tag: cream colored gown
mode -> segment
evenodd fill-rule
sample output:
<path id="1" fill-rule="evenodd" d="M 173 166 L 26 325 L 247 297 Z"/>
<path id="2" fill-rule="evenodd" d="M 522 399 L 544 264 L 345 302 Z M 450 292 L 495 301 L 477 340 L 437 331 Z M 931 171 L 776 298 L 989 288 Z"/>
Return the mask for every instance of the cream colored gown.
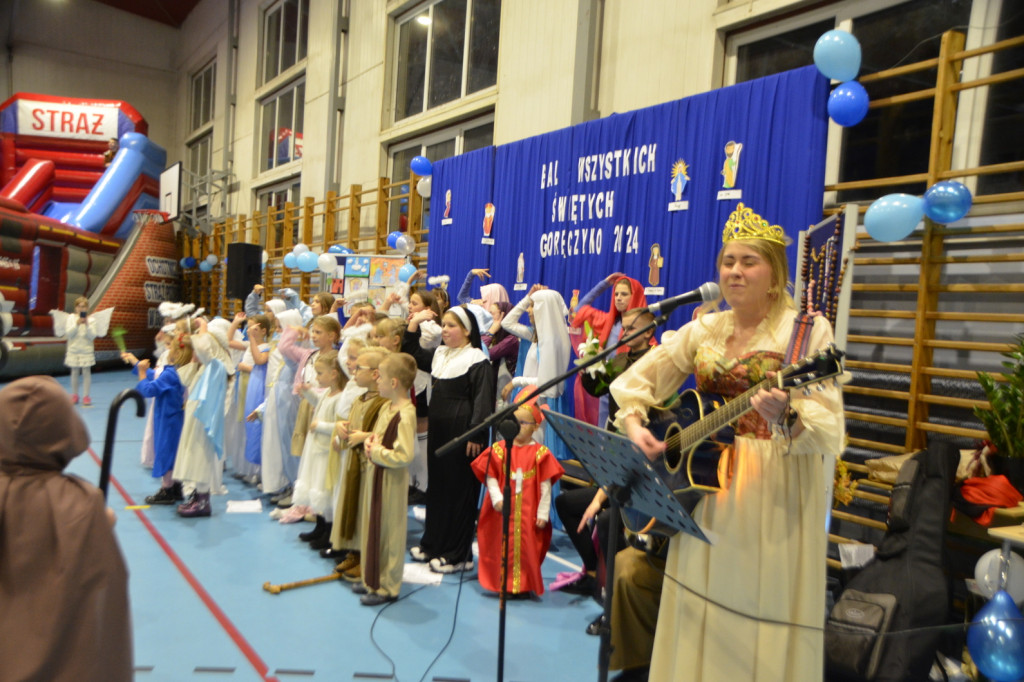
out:
<path id="1" fill-rule="evenodd" d="M 838 456 L 842 450 L 844 423 L 840 390 L 829 381 L 808 395 L 793 391 L 791 406 L 798 412 L 806 430 L 791 440 L 753 411 L 738 420 L 735 475 L 729 490 L 704 497 L 693 513 L 695 522 L 715 540 L 713 546 L 683 533 L 671 540 L 649 679 L 711 682 L 755 680 L 769 682 L 822 680 L 826 538 L 824 526 L 826 506 L 822 461 Z M 709 314 L 683 327 L 669 342 L 649 352 L 612 385 L 611 392 L 621 407 L 618 420 L 669 397 L 692 372 L 697 374 L 698 387 L 732 396 L 741 392 L 779 366 L 793 328 L 793 310 L 761 324 L 737 363 L 720 362 L 733 327 L 732 312 Z M 833 338 L 827 320 L 817 317 L 807 347 L 812 350 L 825 347 Z"/>

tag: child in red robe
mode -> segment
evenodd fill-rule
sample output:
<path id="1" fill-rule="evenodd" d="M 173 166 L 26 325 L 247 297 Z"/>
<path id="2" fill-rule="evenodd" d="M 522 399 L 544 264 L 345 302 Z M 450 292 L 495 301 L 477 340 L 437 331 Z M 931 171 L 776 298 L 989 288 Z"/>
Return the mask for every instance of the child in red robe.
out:
<path id="1" fill-rule="evenodd" d="M 551 502 L 551 487 L 565 472 L 548 449 L 532 439 L 543 418 L 542 411 L 530 403 L 519 408 L 514 414 L 521 428 L 513 443 L 511 458 L 511 487 L 512 497 L 509 522 L 508 570 L 506 577 L 506 591 L 508 595 L 541 594 L 545 591 L 540 568 L 551 542 L 552 530 L 549 521 Z M 478 479 L 486 483 L 488 491 L 481 508 L 478 526 L 479 563 L 478 577 L 483 588 L 496 592 L 500 591 L 501 549 L 501 535 L 505 462 L 505 442 L 500 440 L 480 454 L 471 465 Z"/>

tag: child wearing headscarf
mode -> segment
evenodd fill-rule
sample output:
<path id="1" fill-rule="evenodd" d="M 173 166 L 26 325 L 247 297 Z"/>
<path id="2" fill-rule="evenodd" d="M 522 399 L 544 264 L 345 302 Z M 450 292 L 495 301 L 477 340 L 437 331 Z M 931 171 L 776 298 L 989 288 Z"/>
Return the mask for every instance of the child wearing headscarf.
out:
<path id="1" fill-rule="evenodd" d="M 220 490 L 224 450 L 224 430 L 225 408 L 229 377 L 235 370 L 228 354 L 228 333 L 231 323 L 219 318 L 207 323 L 204 318 L 197 318 L 197 332 L 191 336 L 194 355 L 202 366 L 189 390 L 182 433 L 173 470 L 173 478 L 182 483 L 183 487 L 194 491 L 190 499 L 177 507 L 177 513 L 184 517 L 207 517 L 211 515 L 210 495 L 213 490 Z"/>
<path id="2" fill-rule="evenodd" d="M 599 281 L 580 301 L 572 319 L 572 327 L 581 331 L 588 322 L 599 341 L 602 349 L 611 344 L 617 343 L 621 336 L 622 328 L 622 316 L 627 310 L 646 307 L 647 302 L 643 286 L 640 282 L 621 273 L 616 272 Z M 582 386 L 579 374 L 574 387 L 576 417 L 582 420 L 603 427 L 608 417 L 608 400 L 599 400 L 588 394 Z M 591 305 L 608 287 L 612 287 L 612 298 L 608 311 L 601 310 Z M 624 347 L 618 352 L 626 352 Z M 585 341 L 586 337 L 581 337 L 581 341 Z"/>
<path id="3" fill-rule="evenodd" d="M 46 680 L 50 682 L 127 682 L 133 678 L 132 631 L 125 562 L 112 529 L 114 517 L 97 488 L 77 477 L 61 473 L 68 463 L 90 445 L 89 432 L 60 385 L 50 376 L 33 376 L 12 381 L 0 391 L 0 515 L 0 675 L 4 680 Z"/>

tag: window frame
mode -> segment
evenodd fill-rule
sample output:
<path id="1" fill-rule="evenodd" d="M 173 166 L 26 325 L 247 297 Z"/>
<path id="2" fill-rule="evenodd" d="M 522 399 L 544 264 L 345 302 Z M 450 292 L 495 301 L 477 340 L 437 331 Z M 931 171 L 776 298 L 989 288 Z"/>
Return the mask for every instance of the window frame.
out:
<path id="1" fill-rule="evenodd" d="M 295 69 L 304 69 L 308 55 L 309 28 L 308 24 L 309 10 L 309 0 L 276 0 L 262 9 L 259 37 L 258 69 L 257 74 L 257 89 L 276 89 L 282 80 L 291 80 Z M 300 20 L 296 21 L 295 58 L 291 65 L 282 68 L 283 47 L 286 43 L 284 39 L 285 21 L 283 21 L 285 6 L 293 1 L 297 4 L 297 18 L 305 17 L 305 24 Z M 277 66 L 272 76 L 267 73 L 269 33 L 268 21 L 277 10 L 281 12 L 281 20 L 278 29 L 276 58 Z"/>
<path id="2" fill-rule="evenodd" d="M 256 99 L 255 104 L 256 128 L 256 153 L 257 177 L 284 172 L 280 169 L 300 168 L 303 156 L 301 145 L 296 144 L 297 139 L 295 127 L 296 113 L 301 105 L 303 128 L 305 121 L 305 90 L 306 80 L 305 73 Z M 271 102 L 278 102 L 289 93 L 294 95 L 292 99 L 291 126 L 292 133 L 289 145 L 289 160 L 277 163 L 276 149 L 264 149 L 264 108 Z M 275 109 L 275 124 L 273 128 L 275 132 L 282 127 L 276 122 L 280 120 L 280 108 L 278 105 Z M 263 162 L 270 157 L 275 162 L 264 168 Z M 296 95 L 301 88 L 301 98 Z M 303 130 L 297 133 L 303 136 Z"/>
<path id="3" fill-rule="evenodd" d="M 189 111 L 188 110 L 190 138 L 207 133 L 209 128 L 212 128 L 216 113 L 216 59 L 212 59 L 191 75 L 190 82 Z M 197 105 L 196 100 L 198 95 L 205 94 L 196 82 L 204 79 L 209 73 L 209 113 L 207 117 L 196 124 L 194 122 Z"/>
<path id="4" fill-rule="evenodd" d="M 720 26 L 725 42 L 725 67 L 723 71 L 723 86 L 735 85 L 738 66 L 738 51 L 741 46 L 782 34 L 832 18 L 836 29 L 853 32 L 856 20 L 860 17 L 914 2 L 912 0 L 842 0 L 837 3 L 782 18 L 776 21 L 768 20 L 752 28 Z M 982 148 L 982 130 L 976 130 L 971 121 L 984 120 L 987 90 L 981 88 L 962 91 L 959 95 L 958 110 L 971 112 L 969 116 L 958 115 L 953 138 L 952 167 L 973 167 L 980 163 Z M 989 24 L 996 23 L 1000 14 L 1003 0 L 972 0 L 970 20 L 966 36 L 966 49 L 992 42 L 997 29 Z M 828 124 L 825 184 L 830 185 L 840 181 L 843 146 L 843 128 L 830 120 Z M 972 80 L 989 75 L 991 71 L 991 56 L 964 60 L 961 80 Z M 826 191 L 824 197 L 824 207 L 838 206 L 838 192 Z M 977 176 L 962 179 L 973 193 L 977 185 Z"/>
<path id="5" fill-rule="evenodd" d="M 460 79 L 460 95 L 448 101 L 430 107 L 430 82 L 433 63 L 433 9 L 446 0 L 430 0 L 419 3 L 394 15 L 390 23 L 391 46 L 388 52 L 390 56 L 390 69 L 388 95 L 389 109 L 385 117 L 386 126 L 398 127 L 425 117 L 448 113 L 452 108 L 478 97 L 485 97 L 496 93 L 497 73 L 493 84 L 468 92 L 471 50 L 472 24 L 474 4 L 480 0 L 466 0 L 466 14 L 463 33 L 462 64 Z M 402 25 L 415 21 L 425 11 L 430 12 L 431 20 L 427 26 L 426 47 L 421 108 L 416 112 L 397 119 L 399 81 L 402 76 L 399 66 L 402 60 L 400 34 Z M 500 37 L 500 24 L 496 40 Z"/>

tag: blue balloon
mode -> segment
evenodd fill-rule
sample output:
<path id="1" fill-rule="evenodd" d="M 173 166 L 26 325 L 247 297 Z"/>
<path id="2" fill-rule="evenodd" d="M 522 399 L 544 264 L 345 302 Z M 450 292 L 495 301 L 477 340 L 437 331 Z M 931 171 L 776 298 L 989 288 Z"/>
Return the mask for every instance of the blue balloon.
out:
<path id="1" fill-rule="evenodd" d="M 864 224 L 871 237 L 879 241 L 897 241 L 903 239 L 911 234 L 924 215 L 924 202 L 922 198 L 906 194 L 899 193 L 886 195 L 875 201 L 870 205 L 865 215 Z"/>
<path id="2" fill-rule="evenodd" d="M 970 190 L 960 182 L 952 181 L 943 181 L 935 184 L 924 193 L 925 209 L 925 214 L 935 222 L 943 224 L 951 223 L 961 219 L 967 214 L 972 204 L 972 196 Z"/>
<path id="3" fill-rule="evenodd" d="M 308 273 L 312 272 L 318 269 L 318 255 L 310 250 L 297 256 L 297 265 L 301 272 Z"/>
<path id="4" fill-rule="evenodd" d="M 403 282 L 408 282 L 408 281 L 416 271 L 416 267 L 410 263 L 405 263 L 400 269 L 398 275 L 399 279 Z"/>
<path id="5" fill-rule="evenodd" d="M 432 173 L 432 163 L 426 156 L 415 156 L 410 163 L 411 170 L 418 175 L 423 176 L 430 176 Z"/>
<path id="6" fill-rule="evenodd" d="M 398 238 L 402 236 L 404 232 L 398 231 L 394 231 L 389 233 L 387 237 L 387 243 L 388 247 L 393 249 L 396 248 Z"/>
<path id="7" fill-rule="evenodd" d="M 297 267 L 297 258 L 294 253 L 290 252 L 284 256 L 284 265 L 286 268 L 293 269 Z"/>
<path id="8" fill-rule="evenodd" d="M 342 253 L 343 246 L 339 244 L 334 244 L 329 247 L 327 252 L 333 254 L 338 254 Z"/>
<path id="9" fill-rule="evenodd" d="M 350 255 L 355 253 L 356 252 L 352 249 L 346 246 L 342 246 L 340 251 L 339 253 L 343 255 Z"/>
<path id="10" fill-rule="evenodd" d="M 213 266 L 205 260 L 199 263 L 199 271 L 206 273 L 211 272 Z"/>
<path id="11" fill-rule="evenodd" d="M 859 73 L 861 62 L 861 48 L 856 38 L 848 32 L 840 30 L 830 30 L 821 35 L 813 48 L 813 60 L 819 71 L 826 77 L 842 82 L 854 79 Z"/>
<path id="12" fill-rule="evenodd" d="M 179 263 L 180 267 L 184 269 L 188 267 L 187 263 L 187 259 L 188 258 L 184 257 L 180 259 Z"/>
<path id="13" fill-rule="evenodd" d="M 191 256 L 185 258 L 185 263 L 187 268 L 192 268 L 196 267 L 197 262 L 195 258 Z"/>
<path id="14" fill-rule="evenodd" d="M 850 81 L 841 84 L 834 89 L 829 97 L 827 107 L 829 115 L 837 124 L 847 127 L 860 123 L 868 112 L 869 104 L 869 98 L 867 92 L 861 84 L 855 81 Z"/>
<path id="15" fill-rule="evenodd" d="M 1007 591 L 999 590 L 984 607 L 980 609 L 972 622 L 967 634 L 967 645 L 972 659 L 982 673 L 988 678 L 997 682 L 1012 682 L 1024 678 L 1024 623 L 1020 622 L 1024 618 Z"/>

